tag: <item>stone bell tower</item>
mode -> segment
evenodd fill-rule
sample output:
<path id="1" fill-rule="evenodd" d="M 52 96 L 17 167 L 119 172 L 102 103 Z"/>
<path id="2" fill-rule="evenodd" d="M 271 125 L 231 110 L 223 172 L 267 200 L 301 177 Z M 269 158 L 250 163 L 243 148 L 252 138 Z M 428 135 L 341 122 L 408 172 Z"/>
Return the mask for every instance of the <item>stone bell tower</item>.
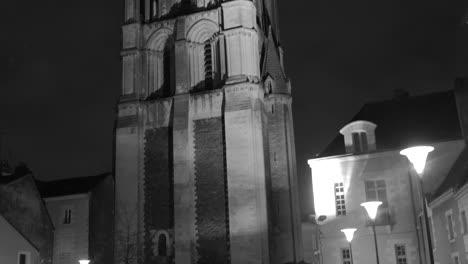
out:
<path id="1" fill-rule="evenodd" d="M 135 263 L 218 264 L 295 263 L 302 260 L 302 251 L 297 192 L 295 154 L 291 107 L 291 88 L 283 68 L 277 21 L 275 0 L 238 0 L 228 1 L 206 0 L 125 0 L 122 49 L 122 88 L 118 108 L 115 141 L 116 212 L 115 225 L 115 263 L 131 264 Z"/>

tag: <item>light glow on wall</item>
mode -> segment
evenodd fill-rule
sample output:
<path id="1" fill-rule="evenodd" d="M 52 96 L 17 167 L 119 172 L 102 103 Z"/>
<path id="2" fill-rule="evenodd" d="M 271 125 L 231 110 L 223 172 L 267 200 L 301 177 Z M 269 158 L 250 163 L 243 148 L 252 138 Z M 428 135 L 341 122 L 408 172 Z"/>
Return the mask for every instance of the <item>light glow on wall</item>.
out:
<path id="1" fill-rule="evenodd" d="M 79 264 L 89 264 L 90 262 L 90 260 L 79 260 L 79 262 L 78 260 Z"/>
<path id="2" fill-rule="evenodd" d="M 323 160 L 309 160 L 308 163 L 311 169 L 314 200 L 314 205 L 316 217 L 325 216 L 327 220 L 333 219 L 336 215 L 335 192 L 334 183 L 344 182 L 344 192 L 345 198 L 349 185 L 350 177 L 345 177 L 344 172 L 343 163 L 336 159 L 327 159 Z M 352 169 L 347 171 L 351 173 Z"/>
<path id="3" fill-rule="evenodd" d="M 405 150 L 400 151 L 400 154 L 406 156 L 413 165 L 413 166 L 417 173 L 421 176 L 424 170 L 428 154 L 434 150 L 434 147 L 430 146 L 415 146 L 417 147 L 412 147 L 404 149 Z"/>

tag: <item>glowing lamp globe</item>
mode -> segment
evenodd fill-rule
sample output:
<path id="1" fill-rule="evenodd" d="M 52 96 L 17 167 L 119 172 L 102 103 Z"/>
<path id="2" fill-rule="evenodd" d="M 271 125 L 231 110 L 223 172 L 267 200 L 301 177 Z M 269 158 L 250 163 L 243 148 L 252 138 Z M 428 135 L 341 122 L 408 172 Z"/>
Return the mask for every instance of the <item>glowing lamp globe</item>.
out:
<path id="1" fill-rule="evenodd" d="M 375 220 L 377 214 L 378 208 L 382 203 L 381 201 L 369 201 L 371 202 L 367 202 L 361 203 L 361 207 L 362 205 L 366 210 L 369 216 L 372 220 Z"/>
<path id="2" fill-rule="evenodd" d="M 78 260 L 79 264 L 89 264 L 90 262 L 90 260 L 79 260 L 79 262 Z"/>
<path id="3" fill-rule="evenodd" d="M 427 157 L 429 153 L 430 152 L 434 150 L 434 147 L 430 146 L 415 146 L 417 147 L 412 147 L 404 149 L 405 150 L 400 151 L 400 154 L 406 156 L 413 165 L 414 168 L 419 175 L 422 175 L 426 162 Z"/>
<path id="4" fill-rule="evenodd" d="M 341 233 L 342 231 L 345 235 L 348 242 L 351 242 L 353 238 L 354 234 L 354 233 L 356 230 L 356 228 L 348 228 L 344 229 L 341 229 Z"/>

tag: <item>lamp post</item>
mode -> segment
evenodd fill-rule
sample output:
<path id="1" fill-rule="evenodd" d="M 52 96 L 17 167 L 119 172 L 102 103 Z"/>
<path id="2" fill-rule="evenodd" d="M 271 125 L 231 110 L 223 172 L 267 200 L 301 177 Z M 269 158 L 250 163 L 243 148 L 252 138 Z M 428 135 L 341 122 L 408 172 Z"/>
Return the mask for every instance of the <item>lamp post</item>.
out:
<path id="1" fill-rule="evenodd" d="M 354 233 L 356 230 L 356 228 L 348 228 L 344 229 L 340 229 L 342 230 L 340 231 L 344 233 L 349 244 L 350 254 L 351 264 L 353 264 L 353 260 L 352 247 L 351 243 L 354 235 Z"/>
<path id="2" fill-rule="evenodd" d="M 370 218 L 372 223 L 372 227 L 374 239 L 375 248 L 376 256 L 376 263 L 379 264 L 379 258 L 377 240 L 375 228 L 375 219 L 377 215 L 378 207 L 383 203 L 379 201 L 370 201 L 368 202 L 361 203 L 361 206 L 363 206 L 368 214 Z"/>
<path id="3" fill-rule="evenodd" d="M 428 218 L 427 207 L 427 202 L 424 195 L 423 185 L 423 181 L 422 179 L 425 166 L 428 154 L 434 150 L 434 147 L 430 146 L 415 146 L 417 147 L 412 147 L 404 149 L 405 150 L 400 151 L 400 154 L 406 156 L 413 166 L 418 175 L 419 182 L 420 188 L 420 195 L 422 200 L 423 208 L 423 212 L 424 218 L 426 225 L 427 240 L 430 262 L 430 264 L 434 264 L 434 259 L 432 247 L 432 241 L 429 224 Z"/>
<path id="4" fill-rule="evenodd" d="M 84 259 L 78 261 L 79 263 L 80 264 L 89 264 L 90 262 L 90 260 Z"/>

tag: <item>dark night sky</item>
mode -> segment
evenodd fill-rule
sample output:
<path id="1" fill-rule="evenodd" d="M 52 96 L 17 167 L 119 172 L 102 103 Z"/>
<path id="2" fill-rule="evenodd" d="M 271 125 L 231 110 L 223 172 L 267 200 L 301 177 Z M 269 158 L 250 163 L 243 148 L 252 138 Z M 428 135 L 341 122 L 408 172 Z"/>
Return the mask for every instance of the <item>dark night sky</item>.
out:
<path id="1" fill-rule="evenodd" d="M 301 186 L 310 186 L 310 180 L 306 160 L 322 149 L 365 102 L 391 98 L 393 89 L 406 89 L 412 94 L 451 89 L 456 76 L 468 76 L 465 65 L 468 51 L 460 50 L 461 45 L 468 49 L 465 34 L 459 25 L 467 4 L 460 0 L 441 1 L 431 0 L 390 0 L 378 1 L 320 0 L 284 1 L 280 3 L 281 41 L 285 51 L 286 69 L 292 81 L 298 170 Z M 4 130 L 4 140 L 11 150 L 15 159 L 26 162 L 38 178 L 45 179 L 91 175 L 111 170 L 112 157 L 114 109 L 120 90 L 120 30 L 123 0 L 78 1 L 48 0 L 41 1 L 25 0 L 3 2 L 2 40 L 0 44 L 0 130 Z M 310 205 L 302 194 L 306 213 Z"/>

